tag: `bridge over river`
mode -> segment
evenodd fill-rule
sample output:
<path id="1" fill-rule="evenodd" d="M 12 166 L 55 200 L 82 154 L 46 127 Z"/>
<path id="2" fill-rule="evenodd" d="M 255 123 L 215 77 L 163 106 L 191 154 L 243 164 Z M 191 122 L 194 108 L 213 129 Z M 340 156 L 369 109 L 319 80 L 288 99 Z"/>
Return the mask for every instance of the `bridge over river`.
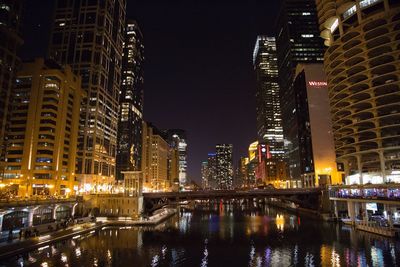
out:
<path id="1" fill-rule="evenodd" d="M 322 194 L 322 188 L 298 188 L 296 189 L 259 189 L 243 191 L 245 190 L 214 190 L 192 191 L 170 192 L 151 192 L 143 193 L 144 203 L 144 209 L 150 212 L 159 208 L 164 205 L 174 202 L 197 200 L 216 200 L 221 199 L 225 200 L 234 199 L 267 198 L 277 197 L 283 199 L 288 200 L 301 205 L 311 206 L 318 205 L 320 197 Z"/>

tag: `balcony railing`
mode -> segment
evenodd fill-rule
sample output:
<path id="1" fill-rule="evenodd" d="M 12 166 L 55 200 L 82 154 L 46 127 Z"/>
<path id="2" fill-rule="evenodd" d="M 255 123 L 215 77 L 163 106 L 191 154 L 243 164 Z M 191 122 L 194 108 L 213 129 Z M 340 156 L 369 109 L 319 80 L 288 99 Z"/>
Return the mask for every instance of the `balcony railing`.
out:
<path id="1" fill-rule="evenodd" d="M 359 185 L 331 186 L 329 189 L 329 196 L 332 198 L 346 198 L 351 199 L 353 198 L 360 199 L 383 200 L 400 201 L 400 184 L 380 184 L 378 185 L 374 184 L 369 185 Z"/>

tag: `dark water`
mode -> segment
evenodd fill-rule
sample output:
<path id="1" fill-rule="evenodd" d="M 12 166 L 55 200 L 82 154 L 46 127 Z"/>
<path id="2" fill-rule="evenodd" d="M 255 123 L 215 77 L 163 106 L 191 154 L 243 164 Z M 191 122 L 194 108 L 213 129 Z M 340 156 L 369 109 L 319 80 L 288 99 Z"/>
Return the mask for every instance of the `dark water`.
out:
<path id="1" fill-rule="evenodd" d="M 1 262 L 0 266 L 158 266 L 265 266 L 400 266 L 400 241 L 389 239 L 352 230 L 348 227 L 314 221 L 302 216 L 297 216 L 278 209 L 253 203 L 247 205 L 231 204 L 220 205 L 216 204 L 209 207 L 197 205 L 195 211 L 182 212 L 156 228 L 107 228 L 91 234 L 62 242 L 13 258 L 6 262 Z"/>

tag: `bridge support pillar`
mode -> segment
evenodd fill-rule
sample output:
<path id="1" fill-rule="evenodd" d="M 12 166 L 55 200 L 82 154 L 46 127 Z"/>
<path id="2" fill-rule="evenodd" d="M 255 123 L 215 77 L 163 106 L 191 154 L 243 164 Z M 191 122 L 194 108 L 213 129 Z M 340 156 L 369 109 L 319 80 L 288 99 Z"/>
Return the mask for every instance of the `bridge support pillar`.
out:
<path id="1" fill-rule="evenodd" d="M 368 224 L 369 219 L 367 210 L 366 203 L 362 203 L 361 206 L 362 204 L 362 216 L 364 224 Z"/>
<path id="2" fill-rule="evenodd" d="M 386 204 L 384 204 L 384 210 L 386 213 L 386 218 L 388 222 L 389 227 L 391 228 L 393 227 L 393 223 L 392 212 L 390 205 Z"/>
<path id="3" fill-rule="evenodd" d="M 355 209 L 355 203 L 351 201 L 347 201 L 348 211 L 348 215 L 350 218 L 352 224 L 354 225 L 355 223 L 356 212 Z"/>
<path id="4" fill-rule="evenodd" d="M 2 226 L 4 214 L 3 212 L 1 215 L 0 213 L 0 234 L 2 230 Z"/>
<path id="5" fill-rule="evenodd" d="M 58 209 L 59 205 L 54 205 L 53 208 L 52 213 L 52 217 L 55 221 L 56 219 L 56 210 Z"/>
<path id="6" fill-rule="evenodd" d="M 34 211 L 38 208 L 40 207 L 34 207 L 36 208 L 32 208 L 28 210 L 29 214 L 28 212 L 28 223 L 27 227 L 32 227 L 33 225 L 33 219 Z"/>
<path id="7" fill-rule="evenodd" d="M 338 209 L 337 202 L 336 200 L 333 201 L 334 207 L 334 215 L 336 219 L 339 219 Z"/>

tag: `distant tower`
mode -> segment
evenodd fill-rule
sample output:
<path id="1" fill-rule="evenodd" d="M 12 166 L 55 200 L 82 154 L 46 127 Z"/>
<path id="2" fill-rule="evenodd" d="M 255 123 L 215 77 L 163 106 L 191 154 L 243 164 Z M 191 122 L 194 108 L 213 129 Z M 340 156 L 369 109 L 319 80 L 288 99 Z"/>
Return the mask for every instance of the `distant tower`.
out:
<path id="1" fill-rule="evenodd" d="M 255 46 L 253 56 L 253 62 L 257 80 L 256 100 L 257 116 L 257 124 L 258 142 L 266 144 L 268 151 L 268 157 L 275 159 L 282 159 L 284 156 L 284 144 L 279 95 L 278 72 L 276 48 L 274 37 L 258 36 Z"/>
<path id="2" fill-rule="evenodd" d="M 219 189 L 231 189 L 233 185 L 233 167 L 232 148 L 233 148 L 232 144 L 217 144 L 216 147 L 216 171 L 217 185 Z"/>
<path id="3" fill-rule="evenodd" d="M 211 189 L 215 189 L 217 188 L 216 171 L 216 154 L 214 153 L 208 153 L 207 161 L 208 173 L 208 184 Z"/>
<path id="4" fill-rule="evenodd" d="M 179 159 L 179 185 L 184 187 L 187 183 L 188 185 L 187 172 L 187 147 L 186 134 L 185 130 L 179 129 L 168 129 L 163 131 L 169 144 L 173 146 L 178 149 Z"/>
<path id="5" fill-rule="evenodd" d="M 203 161 L 201 164 L 201 172 L 202 184 L 202 188 L 205 189 L 209 188 L 208 177 L 208 163 L 207 161 Z"/>
<path id="6" fill-rule="evenodd" d="M 121 172 L 129 170 L 134 171 L 141 170 L 142 151 L 143 97 L 144 73 L 144 52 L 143 37 L 136 21 L 128 21 L 125 34 L 122 62 L 122 79 L 120 99 L 120 113 L 118 125 L 117 152 L 116 166 L 117 168 L 117 179 L 123 179 Z"/>

